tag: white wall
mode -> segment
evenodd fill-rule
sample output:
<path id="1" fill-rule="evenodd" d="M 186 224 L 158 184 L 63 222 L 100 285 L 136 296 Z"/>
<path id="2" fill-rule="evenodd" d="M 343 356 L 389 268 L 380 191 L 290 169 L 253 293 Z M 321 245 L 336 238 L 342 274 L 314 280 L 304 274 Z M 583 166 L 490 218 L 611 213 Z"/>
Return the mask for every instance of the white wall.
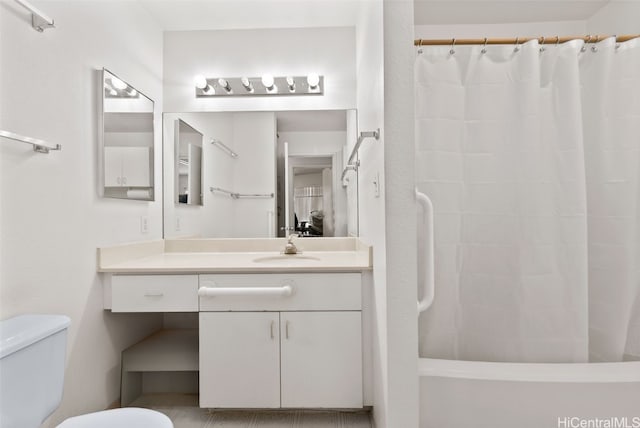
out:
<path id="1" fill-rule="evenodd" d="M 501 37 L 530 37 L 551 36 L 582 35 L 586 34 L 586 23 L 583 21 L 557 21 L 553 22 L 532 22 L 497 24 L 469 24 L 447 25 L 415 25 L 415 39 L 435 39 Z"/>
<path id="2" fill-rule="evenodd" d="M 368 282 L 364 291 L 370 294 L 371 310 L 366 312 L 370 318 L 362 321 L 370 323 L 372 327 L 373 403 L 373 414 L 376 427 L 383 428 L 404 425 L 392 425 L 388 419 L 388 406 L 387 309 L 385 233 L 385 188 L 383 183 L 379 197 L 375 196 L 372 182 L 377 175 L 384 177 L 384 136 L 378 141 L 369 139 L 362 144 L 359 153 L 361 164 L 358 174 L 359 185 L 358 194 L 360 238 L 373 246 L 373 275 L 364 277 Z M 383 20 L 382 1 L 362 2 L 356 29 L 356 55 L 358 131 L 371 131 L 383 127 L 384 113 L 383 76 Z"/>
<path id="3" fill-rule="evenodd" d="M 0 225 L 0 318 L 5 319 L 22 313 L 56 313 L 70 316 L 64 397 L 60 407 L 44 426 L 51 428 L 68 416 L 103 409 L 119 397 L 120 371 L 120 352 L 161 325 L 161 316 L 112 314 L 103 310 L 102 277 L 96 273 L 96 248 L 120 243 L 162 238 L 161 199 L 151 202 L 99 198 L 97 186 L 97 110 L 101 81 L 97 70 L 107 67 L 155 101 L 156 125 L 155 183 L 159 192 L 161 148 L 160 114 L 162 107 L 162 31 L 137 3 L 100 1 L 36 2 L 47 13 L 55 19 L 56 27 L 39 34 L 31 28 L 30 14 L 13 2 L 0 2 L 0 94 L 0 128 L 62 145 L 62 151 L 39 155 L 22 143 L 0 141 L 1 212 Z M 149 232 L 144 234 L 140 232 L 140 216 L 148 217 Z"/>
<path id="4" fill-rule="evenodd" d="M 587 21 L 586 25 L 588 33 L 593 34 L 619 35 L 628 34 L 640 34 L 640 1 L 636 0 L 613 0 L 602 8 Z"/>
<path id="5" fill-rule="evenodd" d="M 313 173 L 301 173 L 295 174 L 295 179 L 294 188 L 313 187 L 322 187 L 322 172 L 315 172 Z"/>
<path id="6" fill-rule="evenodd" d="M 176 112 L 183 111 L 286 110 L 350 109 L 355 107 L 355 63 L 354 58 L 355 46 L 354 29 L 350 27 L 314 28 L 168 32 L 164 36 L 164 110 Z M 275 76 L 294 75 L 306 75 L 312 71 L 325 77 L 325 92 L 323 96 L 279 96 L 215 98 L 211 99 L 195 98 L 194 76 L 200 74 L 210 77 L 257 77 L 269 73 Z"/>
<path id="7" fill-rule="evenodd" d="M 389 381 L 388 419 L 390 427 L 418 427 L 418 380 L 417 373 L 418 351 L 417 312 L 417 242 L 416 205 L 414 193 L 415 184 L 414 105 L 413 64 L 414 60 L 413 39 L 413 4 L 409 2 L 398 2 L 394 0 L 384 0 L 384 128 L 385 140 L 384 161 L 386 190 L 385 194 L 386 216 L 385 220 L 386 238 L 387 324 Z"/>
<path id="8" fill-rule="evenodd" d="M 495 37 L 527 37 L 581 35 L 595 34 L 608 35 L 636 34 L 640 33 L 640 0 L 612 0 L 595 13 L 592 17 L 587 20 L 543 22 L 532 22 L 497 24 L 469 24 L 447 25 L 415 25 L 415 38 L 431 39 L 440 38 L 472 38 Z M 548 41 L 553 44 L 553 38 Z"/>

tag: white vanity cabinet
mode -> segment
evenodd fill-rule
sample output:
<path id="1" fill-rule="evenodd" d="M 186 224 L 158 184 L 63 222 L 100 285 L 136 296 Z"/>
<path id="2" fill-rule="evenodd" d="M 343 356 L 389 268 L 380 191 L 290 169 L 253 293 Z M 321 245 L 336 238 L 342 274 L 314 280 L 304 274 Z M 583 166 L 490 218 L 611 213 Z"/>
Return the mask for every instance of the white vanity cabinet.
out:
<path id="1" fill-rule="evenodd" d="M 200 289 L 215 290 L 208 296 L 201 292 L 199 334 L 200 406 L 212 408 L 357 408 L 363 407 L 362 362 L 361 277 L 360 273 L 306 273 L 296 274 L 200 275 Z M 286 288 L 287 292 L 278 293 L 278 289 Z"/>
<path id="2" fill-rule="evenodd" d="M 281 330 L 281 408 L 359 408 L 363 406 L 362 387 L 361 311 L 337 311 L 335 312 L 284 312 L 280 314 Z"/>
<path id="3" fill-rule="evenodd" d="M 275 312 L 210 312 L 200 314 L 200 365 L 203 369 L 200 373 L 200 406 L 215 408 L 276 408 L 280 407 L 279 313 Z"/>

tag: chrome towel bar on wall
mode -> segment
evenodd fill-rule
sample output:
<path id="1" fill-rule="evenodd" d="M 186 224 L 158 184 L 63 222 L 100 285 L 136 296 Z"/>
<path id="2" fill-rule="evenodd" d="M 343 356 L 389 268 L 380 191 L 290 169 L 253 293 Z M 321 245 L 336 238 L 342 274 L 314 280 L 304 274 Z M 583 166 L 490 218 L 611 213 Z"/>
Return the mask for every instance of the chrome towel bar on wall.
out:
<path id="1" fill-rule="evenodd" d="M 48 154 L 50 150 L 57 151 L 61 150 L 61 145 L 57 144 L 53 147 L 49 145 L 46 141 L 24 136 L 10 132 L 6 131 L 0 130 L 0 137 L 33 145 L 32 146 L 35 152 Z"/>
<path id="2" fill-rule="evenodd" d="M 348 159 L 347 164 L 342 172 L 341 181 L 343 183 L 343 187 L 347 187 L 343 182 L 348 171 L 357 171 L 360 165 L 360 161 L 355 159 L 359 150 L 361 143 L 367 138 L 373 138 L 378 141 L 380 137 L 380 128 L 374 131 L 365 131 L 361 132 L 356 142 Z"/>
<path id="3" fill-rule="evenodd" d="M 217 146 L 223 151 L 233 158 L 237 158 L 238 154 L 232 150 L 232 149 L 225 145 L 222 141 L 214 139 L 211 139 L 210 143 Z"/>
<path id="4" fill-rule="evenodd" d="M 32 16 L 32 26 L 37 32 L 42 32 L 46 29 L 54 27 L 54 20 L 46 15 L 38 9 L 25 0 L 14 0 L 19 4 L 26 9 L 31 12 Z"/>
<path id="5" fill-rule="evenodd" d="M 275 193 L 257 194 L 258 193 L 252 194 L 246 194 L 234 192 L 217 187 L 209 187 L 210 192 L 214 193 L 216 192 L 226 194 L 233 199 L 248 198 L 254 198 L 258 199 L 263 198 L 273 198 Z"/>

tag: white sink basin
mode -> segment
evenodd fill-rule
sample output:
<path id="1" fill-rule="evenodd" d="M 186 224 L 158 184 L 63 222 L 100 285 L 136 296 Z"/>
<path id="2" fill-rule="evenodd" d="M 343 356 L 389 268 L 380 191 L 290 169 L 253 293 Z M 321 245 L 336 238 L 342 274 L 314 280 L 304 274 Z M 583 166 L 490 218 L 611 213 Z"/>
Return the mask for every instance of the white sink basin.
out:
<path id="1" fill-rule="evenodd" d="M 273 263 L 279 264 L 280 263 L 285 264 L 301 262 L 311 262 L 320 261 L 320 258 L 312 256 L 302 255 L 297 254 L 293 255 L 279 254 L 281 255 L 268 256 L 260 257 L 253 259 L 253 262 L 258 263 L 272 264 Z"/>

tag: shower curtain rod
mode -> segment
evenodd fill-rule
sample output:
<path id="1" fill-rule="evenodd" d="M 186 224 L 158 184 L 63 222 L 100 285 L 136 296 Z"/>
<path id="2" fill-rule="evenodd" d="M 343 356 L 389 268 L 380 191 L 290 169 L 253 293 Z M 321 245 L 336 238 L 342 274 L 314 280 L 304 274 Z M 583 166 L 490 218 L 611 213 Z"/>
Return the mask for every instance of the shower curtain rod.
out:
<path id="1" fill-rule="evenodd" d="M 498 38 L 459 39 L 455 38 L 449 39 L 418 39 L 414 40 L 414 46 L 454 45 L 504 45 L 525 43 L 529 41 L 537 39 L 539 43 L 544 44 L 564 43 L 573 40 L 581 39 L 588 43 L 596 43 L 610 37 L 616 37 L 616 42 L 623 42 L 640 37 L 640 34 L 634 34 L 630 35 L 615 36 L 605 35 L 570 36 L 532 37 Z"/>

